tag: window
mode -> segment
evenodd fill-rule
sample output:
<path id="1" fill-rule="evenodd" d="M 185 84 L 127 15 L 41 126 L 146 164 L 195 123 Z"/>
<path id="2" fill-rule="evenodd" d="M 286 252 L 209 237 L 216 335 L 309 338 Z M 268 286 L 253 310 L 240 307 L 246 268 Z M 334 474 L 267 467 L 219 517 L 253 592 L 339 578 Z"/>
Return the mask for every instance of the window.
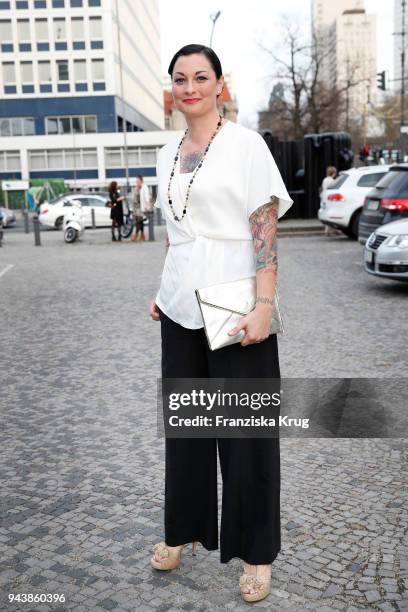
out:
<path id="1" fill-rule="evenodd" d="M 90 17 L 89 22 L 90 31 L 90 35 L 91 39 L 101 39 L 102 37 L 102 21 L 101 17 Z"/>
<path id="2" fill-rule="evenodd" d="M 133 167 L 142 166 L 153 166 L 156 164 L 157 156 L 157 148 L 147 147 L 128 147 L 128 159 L 129 165 Z M 124 163 L 124 155 L 123 148 L 107 148 L 105 151 L 105 163 L 107 168 L 123 167 Z"/>
<path id="3" fill-rule="evenodd" d="M 63 117 L 47 117 L 45 123 L 47 134 L 62 134 L 75 133 L 96 132 L 96 116 L 67 116 Z"/>
<path id="4" fill-rule="evenodd" d="M 23 127 L 23 135 L 35 135 L 35 125 L 34 118 L 24 118 L 22 119 Z"/>
<path id="5" fill-rule="evenodd" d="M 379 188 L 385 188 L 387 187 L 398 177 L 399 173 L 397 170 L 389 170 L 379 182 L 376 186 Z"/>
<path id="6" fill-rule="evenodd" d="M 97 129 L 96 128 L 96 116 L 89 116 L 85 117 L 85 132 L 88 133 L 96 133 Z"/>
<path id="7" fill-rule="evenodd" d="M 31 135 L 35 134 L 35 128 L 34 119 L 29 117 L 15 117 L 11 118 L 5 118 L 0 121 L 0 136 L 22 136 Z"/>
<path id="8" fill-rule="evenodd" d="M 8 119 L 1 119 L 0 122 L 0 136 L 2 136 L 7 137 L 11 135 L 10 126 L 10 120 Z"/>
<path id="9" fill-rule="evenodd" d="M 11 42 L 12 40 L 11 20 L 1 20 L 0 23 L 0 43 Z"/>
<path id="10" fill-rule="evenodd" d="M 83 151 L 82 149 L 83 155 L 83 162 L 82 167 L 87 168 L 92 168 L 97 167 L 97 156 L 96 149 L 84 149 Z"/>
<path id="11" fill-rule="evenodd" d="M 22 136 L 23 132 L 22 123 L 20 118 L 12 118 L 11 121 L 11 131 L 13 136 Z"/>
<path id="12" fill-rule="evenodd" d="M 84 131 L 83 121 L 83 117 L 72 117 L 72 132 L 75 133 L 83 133 Z"/>
<path id="13" fill-rule="evenodd" d="M 33 69 L 32 62 L 21 62 L 20 66 L 21 68 L 21 75 L 22 83 L 33 83 Z"/>
<path id="14" fill-rule="evenodd" d="M 97 154 L 96 149 L 60 149 L 39 151 L 33 150 L 28 152 L 29 166 L 29 170 L 41 170 L 45 169 L 56 170 L 63 170 L 75 168 L 97 168 Z"/>
<path id="15" fill-rule="evenodd" d="M 48 83 L 52 81 L 51 68 L 51 66 L 50 61 L 40 61 L 38 64 L 39 81 L 44 83 L 44 81 Z"/>
<path id="16" fill-rule="evenodd" d="M 35 33 L 37 42 L 40 41 L 48 41 L 48 26 L 47 19 L 36 19 L 35 22 Z"/>
<path id="17" fill-rule="evenodd" d="M 48 168 L 51 169 L 60 169 L 64 167 L 64 161 L 63 150 L 59 150 L 57 149 L 55 150 L 50 150 L 47 152 L 48 162 Z"/>
<path id="18" fill-rule="evenodd" d="M 92 59 L 92 80 L 95 81 L 100 80 L 104 80 L 104 60 L 102 59 Z"/>
<path id="19" fill-rule="evenodd" d="M 361 176 L 357 183 L 357 186 L 366 187 L 371 187 L 375 186 L 380 179 L 384 176 L 385 172 L 380 172 L 378 173 L 372 173 Z"/>
<path id="20" fill-rule="evenodd" d="M 3 81 L 5 85 L 10 84 L 15 84 L 16 80 L 15 75 L 15 66 L 13 62 L 4 62 L 2 66 L 3 66 Z"/>
<path id="21" fill-rule="evenodd" d="M 86 81 L 87 77 L 86 60 L 74 60 L 74 78 L 76 82 L 81 81 Z"/>
<path id="22" fill-rule="evenodd" d="M 30 170 L 42 170 L 47 168 L 47 164 L 46 153 L 45 151 L 28 151 L 29 161 L 29 166 Z"/>
<path id="23" fill-rule="evenodd" d="M 111 168 L 117 167 L 121 167 L 123 165 L 122 160 L 122 154 L 121 156 L 122 150 L 120 149 L 106 149 L 105 152 L 105 159 L 106 167 Z"/>
<path id="24" fill-rule="evenodd" d="M 145 166 L 151 165 L 155 165 L 156 163 L 156 150 L 154 149 L 142 148 L 141 151 L 141 165 L 147 165 Z"/>
<path id="25" fill-rule="evenodd" d="M 71 128 L 71 124 L 70 117 L 60 117 L 59 120 L 59 134 L 68 134 L 72 132 Z"/>
<path id="26" fill-rule="evenodd" d="M 46 133 L 49 134 L 58 134 L 58 118 L 53 118 L 47 117 L 46 120 Z"/>
<path id="27" fill-rule="evenodd" d="M 66 39 L 66 25 L 65 18 L 59 18 L 53 20 L 54 33 L 54 37 L 55 41 L 65 41 Z"/>
<path id="28" fill-rule="evenodd" d="M 11 170 L 16 171 L 20 170 L 21 166 L 20 161 L 20 153 L 17 151 L 0 151 L 0 172 L 9 171 Z"/>
<path id="29" fill-rule="evenodd" d="M 82 40 L 85 38 L 84 33 L 84 22 L 83 18 L 72 18 L 71 23 L 72 35 L 72 39 L 75 40 Z"/>
<path id="30" fill-rule="evenodd" d="M 29 20 L 17 20 L 17 26 L 18 40 L 19 42 L 23 42 L 30 41 L 30 31 Z"/>
<path id="31" fill-rule="evenodd" d="M 61 61 L 57 61 L 58 73 L 58 80 L 61 81 L 67 81 L 69 80 L 68 61 L 66 60 L 59 60 Z"/>
<path id="32" fill-rule="evenodd" d="M 348 177 L 350 176 L 347 174 L 340 174 L 328 188 L 329 189 L 337 189 L 344 184 Z"/>

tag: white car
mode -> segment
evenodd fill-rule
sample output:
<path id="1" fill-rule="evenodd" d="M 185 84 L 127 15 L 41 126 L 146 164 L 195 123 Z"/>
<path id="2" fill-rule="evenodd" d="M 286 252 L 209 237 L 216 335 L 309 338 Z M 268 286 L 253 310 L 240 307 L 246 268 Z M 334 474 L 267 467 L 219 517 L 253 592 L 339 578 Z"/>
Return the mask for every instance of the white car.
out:
<path id="1" fill-rule="evenodd" d="M 11 223 L 12 224 L 16 222 L 16 218 L 14 210 L 3 207 L 0 207 L 0 217 L 2 218 L 3 228 L 9 227 Z"/>
<path id="2" fill-rule="evenodd" d="M 339 229 L 348 236 L 357 239 L 358 237 L 358 224 L 364 201 L 366 195 L 388 171 L 390 165 L 377 165 L 375 166 L 366 166 L 342 171 L 329 188 L 321 193 L 320 198 L 321 202 L 318 212 L 318 218 L 324 224 Z"/>
<path id="3" fill-rule="evenodd" d="M 92 209 L 94 210 L 96 227 L 111 226 L 110 212 L 110 208 L 106 206 L 108 198 L 105 192 L 101 193 L 96 192 L 87 194 L 77 193 L 71 193 L 61 196 L 52 202 L 45 202 L 40 205 L 39 215 L 39 219 L 42 225 L 58 229 L 62 229 L 64 218 L 64 213 L 68 207 L 72 207 L 72 200 L 78 200 L 82 205 L 85 218 L 85 227 L 92 227 Z"/>
<path id="4" fill-rule="evenodd" d="M 390 222 L 380 226 L 369 236 L 365 244 L 364 253 L 365 270 L 369 273 L 374 275 L 402 281 L 408 281 L 408 218 L 402 218 L 395 221 Z"/>

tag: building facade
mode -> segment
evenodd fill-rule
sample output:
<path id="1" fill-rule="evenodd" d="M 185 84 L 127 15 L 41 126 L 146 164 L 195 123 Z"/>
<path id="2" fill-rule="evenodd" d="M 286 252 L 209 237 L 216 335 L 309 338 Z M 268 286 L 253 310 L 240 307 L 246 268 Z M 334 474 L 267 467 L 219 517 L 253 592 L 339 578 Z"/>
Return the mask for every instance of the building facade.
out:
<path id="1" fill-rule="evenodd" d="M 107 179 L 123 177 L 124 134 L 123 127 L 125 121 L 131 175 L 144 174 L 148 177 L 155 174 L 156 148 L 164 144 L 171 135 L 165 132 L 161 71 L 158 0 L 0 0 L 0 179 L 52 177 L 57 176 L 79 186 L 92 184 L 104 186 Z"/>
<path id="2" fill-rule="evenodd" d="M 157 0 L 49 0 L 0 1 L 0 39 L 1 61 L 0 79 L 1 105 L 1 135 L 30 135 L 96 132 L 114 132 L 120 130 L 124 119 L 129 131 L 163 129 L 164 125 L 160 59 L 159 52 L 160 45 Z M 3 121 L 17 118 L 21 121 Z"/>
<path id="3" fill-rule="evenodd" d="M 350 116 L 362 114 L 368 103 L 373 102 L 377 94 L 376 67 L 376 15 L 369 15 L 365 12 L 363 0 L 339 0 L 335 3 L 330 0 L 312 0 L 312 31 L 321 47 L 324 59 L 322 64 L 321 79 L 330 87 L 344 88 L 348 83 L 352 85 L 347 92 L 348 110 Z"/>

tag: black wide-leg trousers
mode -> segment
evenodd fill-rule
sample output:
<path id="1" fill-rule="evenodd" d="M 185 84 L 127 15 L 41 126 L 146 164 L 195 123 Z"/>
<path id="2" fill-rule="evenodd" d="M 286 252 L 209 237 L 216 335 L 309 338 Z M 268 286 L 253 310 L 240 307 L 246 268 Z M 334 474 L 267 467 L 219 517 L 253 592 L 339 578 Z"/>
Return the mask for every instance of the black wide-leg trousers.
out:
<path id="1" fill-rule="evenodd" d="M 270 564 L 281 550 L 280 501 L 280 457 L 279 438 L 192 438 L 165 438 L 165 542 L 171 547 L 198 540 L 208 550 L 218 550 L 217 452 L 218 448 L 222 479 L 222 505 L 220 543 L 220 562 L 226 563 L 236 556 L 249 564 Z M 280 378 L 277 338 L 274 333 L 262 342 L 244 347 L 238 343 L 210 352 L 203 329 L 193 330 L 182 327 L 160 311 L 162 346 L 162 378 Z"/>

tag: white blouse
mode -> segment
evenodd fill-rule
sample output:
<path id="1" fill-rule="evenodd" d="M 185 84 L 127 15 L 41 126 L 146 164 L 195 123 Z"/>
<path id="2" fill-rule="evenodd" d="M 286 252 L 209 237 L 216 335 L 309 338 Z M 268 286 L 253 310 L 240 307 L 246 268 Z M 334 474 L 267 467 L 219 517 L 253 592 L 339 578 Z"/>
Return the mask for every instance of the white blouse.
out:
<path id="1" fill-rule="evenodd" d="M 174 138 L 159 150 L 156 168 L 158 180 L 156 207 L 161 209 L 166 222 L 170 245 L 166 257 L 159 290 L 155 300 L 160 309 L 172 320 L 189 329 L 203 328 L 203 322 L 194 289 L 256 275 L 254 247 L 249 218 L 258 207 L 268 203 L 273 195 L 279 198 L 278 218 L 282 217 L 293 203 L 287 191 L 275 162 L 263 137 L 257 132 L 228 120 L 221 128 L 213 140 L 191 187 L 186 215 L 182 221 L 175 221 L 167 199 L 168 181 L 181 137 Z M 181 217 L 188 185 L 194 173 L 180 173 L 180 157 L 178 158 L 171 186 L 172 203 L 176 216 Z"/>

